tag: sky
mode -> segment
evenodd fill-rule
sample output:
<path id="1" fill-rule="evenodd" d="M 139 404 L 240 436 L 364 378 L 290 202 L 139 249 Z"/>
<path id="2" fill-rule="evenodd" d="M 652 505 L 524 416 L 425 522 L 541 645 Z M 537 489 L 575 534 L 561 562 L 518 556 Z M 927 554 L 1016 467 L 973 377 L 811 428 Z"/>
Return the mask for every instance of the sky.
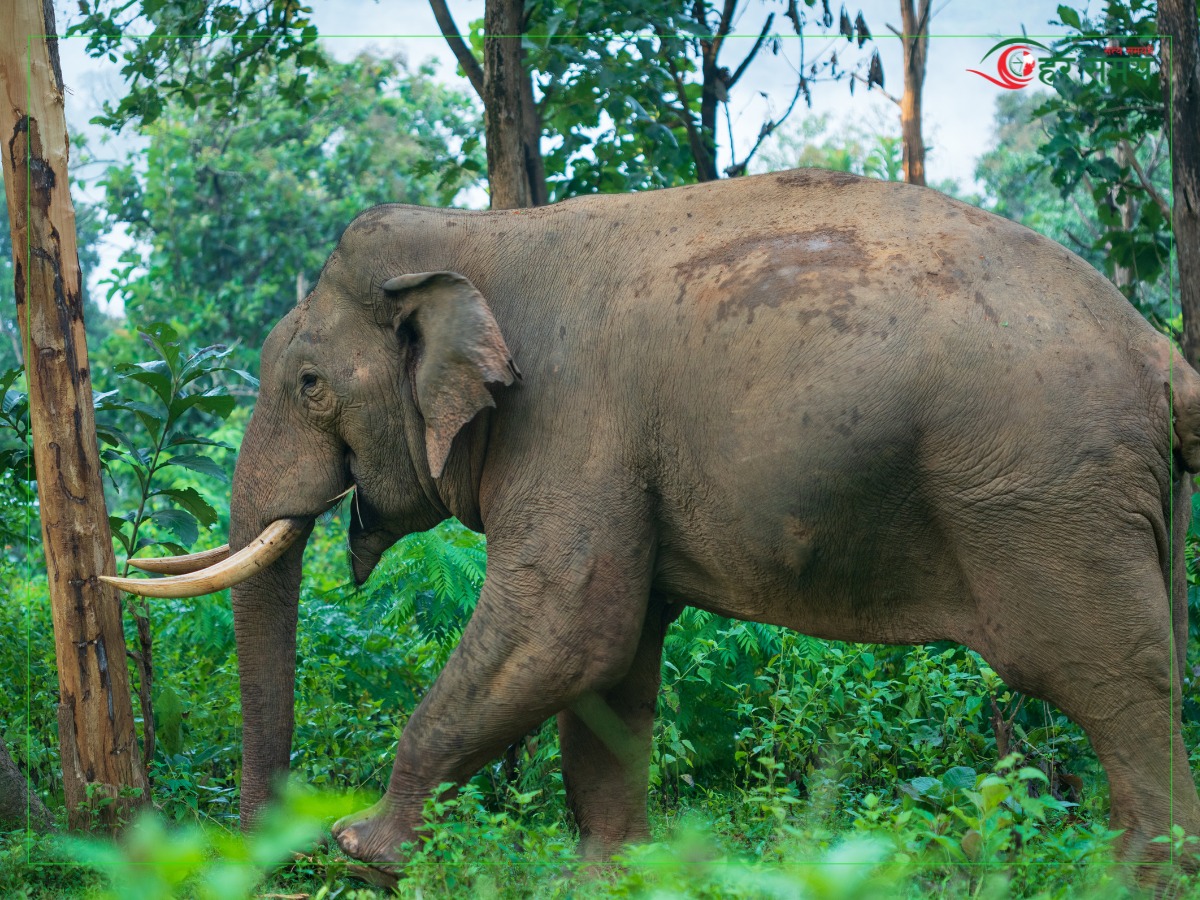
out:
<path id="1" fill-rule="evenodd" d="M 1050 26 L 1059 0 L 1023 0 L 1004 4 L 974 0 L 934 0 L 924 97 L 924 135 L 928 146 L 927 175 L 931 183 L 953 178 L 965 189 L 973 188 L 975 159 L 992 147 L 994 102 L 1005 90 L 966 70 L 973 68 L 991 71 L 980 59 L 998 40 L 1027 33 L 1029 37 L 1061 35 L 1063 28 Z M 439 32 L 426 0 L 311 0 L 315 23 L 334 55 L 345 60 L 363 49 L 403 53 L 411 63 L 434 61 L 440 78 L 471 93 L 467 82 L 456 74 L 454 60 Z M 778 15 L 775 30 L 785 34 L 777 56 L 763 50 L 733 91 L 729 105 L 734 145 L 739 161 L 753 143 L 766 117 L 786 109 L 796 84 L 797 38 L 786 36 L 787 22 Z M 68 87 L 67 114 L 71 127 L 88 135 L 92 155 L 102 162 L 118 157 L 137 144 L 126 137 L 112 141 L 88 123 L 105 98 L 119 97 L 123 91 L 117 64 L 87 58 L 82 38 L 60 42 L 64 79 Z M 898 129 L 898 107 L 876 91 L 866 92 L 859 83 L 852 97 L 845 82 L 814 85 L 811 111 L 800 102 L 789 123 L 798 126 L 806 116 L 828 114 L 835 130 L 843 123 Z M 900 26 L 899 0 L 866 0 L 846 6 L 852 20 L 860 8 L 882 56 L 886 91 L 898 97 L 903 90 L 901 44 L 886 26 Z M 734 68 L 753 44 L 768 10 L 781 8 L 778 3 L 748 0 L 722 55 L 722 63 Z M 821 36 L 818 22 L 820 1 L 810 11 L 805 43 L 806 62 L 825 59 L 835 51 L 844 64 L 858 52 L 842 38 Z M 484 0 L 449 0 L 448 5 L 461 31 L 483 15 Z M 111 266 L 127 240 L 115 233 L 101 249 L 101 270 Z M 60 4 L 58 26 L 63 31 L 73 15 L 67 4 Z M 483 205 L 487 201 L 481 191 L 464 199 L 470 205 Z M 841 2 L 829 0 L 836 24 Z M 722 147 L 721 167 L 729 164 L 728 147 Z M 724 116 L 720 124 L 723 145 L 728 143 Z"/>

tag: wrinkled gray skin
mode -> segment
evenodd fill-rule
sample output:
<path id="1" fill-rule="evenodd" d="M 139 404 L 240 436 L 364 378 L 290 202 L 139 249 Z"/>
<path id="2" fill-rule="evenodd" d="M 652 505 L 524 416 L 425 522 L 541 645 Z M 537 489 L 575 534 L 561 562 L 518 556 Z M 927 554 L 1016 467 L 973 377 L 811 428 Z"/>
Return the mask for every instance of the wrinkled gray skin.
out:
<path id="1" fill-rule="evenodd" d="M 1103 277 L 1058 245 L 1024 228 L 922 188 L 805 170 L 635 195 L 588 197 L 537 210 L 486 213 L 385 206 L 366 211 L 348 227 L 311 296 L 279 323 L 262 349 L 262 390 L 238 460 L 232 506 L 234 549 L 281 516 L 310 521 L 353 483 L 359 509 L 350 533 L 355 577 L 364 581 L 388 545 L 453 515 L 488 536 L 487 583 L 461 643 L 405 728 L 386 795 L 376 806 L 335 826 L 337 840 L 349 855 L 378 865 L 400 860 L 396 846 L 413 838 L 423 801 L 440 782 L 460 782 L 545 718 L 558 715 L 566 786 L 589 858 L 647 836 L 647 767 L 664 629 L 684 604 L 834 639 L 900 644 L 949 639 L 978 650 L 1012 687 L 1052 701 L 1085 728 L 1110 778 L 1113 827 L 1125 829 L 1123 853 L 1140 860 L 1166 851 L 1148 840 L 1176 823 L 1200 833 L 1200 808 L 1179 731 L 1179 679 L 1186 625 L 1182 538 L 1191 486 L 1181 469 L 1200 467 L 1198 378 Z M 292 733 L 295 633 L 303 540 L 271 568 L 233 591 L 244 715 L 243 817 L 251 824 L 288 762 Z"/>

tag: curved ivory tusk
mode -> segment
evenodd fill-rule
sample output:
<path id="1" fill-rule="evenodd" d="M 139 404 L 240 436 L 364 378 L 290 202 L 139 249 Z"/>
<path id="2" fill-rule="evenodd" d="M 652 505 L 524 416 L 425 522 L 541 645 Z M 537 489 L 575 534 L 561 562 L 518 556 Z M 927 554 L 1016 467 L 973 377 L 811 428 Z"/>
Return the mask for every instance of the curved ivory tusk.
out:
<path id="1" fill-rule="evenodd" d="M 287 518 L 277 520 L 268 525 L 259 536 L 242 549 L 224 560 L 197 572 L 158 579 L 131 579 L 99 575 L 101 580 L 126 592 L 148 597 L 177 598 L 198 596 L 219 591 L 239 583 L 265 568 L 279 558 L 304 530 L 307 524 L 304 520 Z"/>
<path id="2" fill-rule="evenodd" d="M 148 572 L 167 575 L 175 575 L 188 574 L 199 571 L 224 560 L 230 555 L 229 545 L 227 544 L 215 549 L 181 556 L 154 558 L 128 559 L 129 565 Z"/>

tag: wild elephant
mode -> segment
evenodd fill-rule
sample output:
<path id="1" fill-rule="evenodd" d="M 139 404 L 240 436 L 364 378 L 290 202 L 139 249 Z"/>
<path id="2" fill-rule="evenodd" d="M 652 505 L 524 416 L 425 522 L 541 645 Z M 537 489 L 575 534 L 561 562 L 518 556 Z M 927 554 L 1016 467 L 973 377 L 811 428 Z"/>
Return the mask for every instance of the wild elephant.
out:
<path id="1" fill-rule="evenodd" d="M 351 487 L 356 492 L 349 540 L 355 579 L 364 581 L 390 544 L 452 516 L 488 535 L 487 582 L 459 646 L 405 728 L 384 799 L 333 828 L 347 854 L 378 866 L 396 863 L 435 785 L 463 780 L 544 718 L 557 714 L 566 788 L 588 858 L 647 835 L 647 770 L 664 628 L 684 604 L 838 640 L 896 643 L 954 640 L 979 651 L 1012 687 L 1052 701 L 1085 729 L 1110 777 L 1113 827 L 1124 829 L 1123 853 L 1142 860 L 1166 849 L 1147 841 L 1176 823 L 1200 833 L 1200 807 L 1180 734 L 1180 688 L 1187 631 L 1183 542 L 1193 472 L 1200 468 L 1200 379 L 1107 280 L 1074 255 L 1023 227 L 926 189 L 810 169 L 630 195 L 592 196 L 529 211 L 475 212 L 388 205 L 364 211 L 346 230 L 312 293 L 276 326 L 261 351 L 261 393 L 242 446 L 231 496 L 231 557 L 192 575 L 118 583 L 141 594 L 181 595 L 232 587 L 244 717 L 243 822 L 253 823 L 290 756 L 300 559 L 314 520 Z M 165 567 L 184 572 L 201 564 L 187 557 Z"/>

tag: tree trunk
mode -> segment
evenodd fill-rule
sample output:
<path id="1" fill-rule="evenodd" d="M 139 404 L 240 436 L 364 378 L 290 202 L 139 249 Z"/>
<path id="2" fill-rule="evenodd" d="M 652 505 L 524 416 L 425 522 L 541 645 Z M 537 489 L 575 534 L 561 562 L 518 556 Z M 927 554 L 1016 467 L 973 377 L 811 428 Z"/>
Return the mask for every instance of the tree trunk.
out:
<path id="1" fill-rule="evenodd" d="M 31 426 L 60 685 L 59 733 L 69 825 L 72 829 L 116 828 L 127 816 L 130 806 L 146 799 L 147 783 L 136 746 L 119 596 L 95 577 L 116 572 L 101 482 L 85 336 L 74 212 L 68 189 L 69 146 L 64 111 L 64 92 L 56 38 L 51 0 L 8 0 L 0 6 L 0 136 L 3 140 L 3 168 L 13 244 L 18 321 L 25 342 Z"/>
<path id="2" fill-rule="evenodd" d="M 922 131 L 922 94 L 926 68 L 931 0 L 922 0 L 914 7 L 914 0 L 900 0 L 903 32 L 902 39 L 904 68 L 904 91 L 900 102 L 903 146 L 903 168 L 905 181 L 911 184 L 925 185 L 925 148 Z"/>
<path id="3" fill-rule="evenodd" d="M 0 742 L 0 832 L 26 829 L 38 833 L 44 833 L 54 828 L 53 818 L 38 796 L 31 789 L 4 746 Z"/>
<path id="4" fill-rule="evenodd" d="M 509 209 L 543 205 L 548 201 L 548 194 L 540 148 L 540 125 L 529 79 L 524 67 L 521 40 L 524 28 L 524 0 L 487 0 L 485 7 L 484 71 L 483 94 L 489 187 L 492 209 Z"/>
<path id="5" fill-rule="evenodd" d="M 720 72 L 717 62 L 717 49 L 706 41 L 702 58 L 702 78 L 699 141 L 691 144 L 698 182 L 704 182 L 718 180 L 720 176 L 717 166 L 716 153 L 716 136 L 718 105 L 718 95 Z"/>
<path id="6" fill-rule="evenodd" d="M 1179 283 L 1184 332 L 1183 351 L 1190 365 L 1200 366 L 1200 27 L 1194 0 L 1160 0 L 1158 7 L 1158 29 L 1163 38 L 1161 46 L 1163 93 L 1170 118 L 1169 127 L 1173 183 L 1173 229 L 1179 269 Z"/>

